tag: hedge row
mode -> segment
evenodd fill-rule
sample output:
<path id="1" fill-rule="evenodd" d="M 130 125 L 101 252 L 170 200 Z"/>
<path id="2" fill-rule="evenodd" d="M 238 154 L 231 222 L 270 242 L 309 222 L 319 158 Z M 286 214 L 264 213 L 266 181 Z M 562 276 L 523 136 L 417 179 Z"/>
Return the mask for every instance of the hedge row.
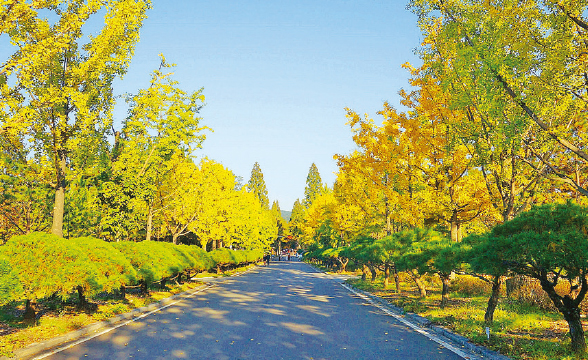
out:
<path id="1" fill-rule="evenodd" d="M 262 258 L 263 250 L 237 250 L 221 249 L 206 253 L 201 247 L 150 241 L 109 243 L 92 237 L 65 239 L 47 233 L 33 233 L 26 235 L 12 237 L 4 246 L 0 246 L 0 304 L 5 304 L 12 301 L 27 300 L 27 305 L 31 302 L 51 296 L 67 297 L 74 291 L 78 292 L 81 302 L 85 303 L 86 296 L 92 296 L 102 292 L 110 293 L 121 290 L 123 297 L 126 287 L 139 285 L 146 291 L 149 284 L 178 277 L 190 276 L 201 271 L 256 262 Z"/>

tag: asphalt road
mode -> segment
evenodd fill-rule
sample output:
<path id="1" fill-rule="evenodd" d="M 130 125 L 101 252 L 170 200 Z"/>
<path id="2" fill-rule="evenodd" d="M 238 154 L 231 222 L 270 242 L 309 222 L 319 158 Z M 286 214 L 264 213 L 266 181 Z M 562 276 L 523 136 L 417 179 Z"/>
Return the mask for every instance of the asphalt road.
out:
<path id="1" fill-rule="evenodd" d="M 462 359 L 446 348 L 407 327 L 343 288 L 339 282 L 303 263 L 297 262 L 273 262 L 269 267 L 260 267 L 241 276 L 219 281 L 216 285 L 176 304 L 107 333 L 45 358 L 50 359 L 314 359 Z"/>

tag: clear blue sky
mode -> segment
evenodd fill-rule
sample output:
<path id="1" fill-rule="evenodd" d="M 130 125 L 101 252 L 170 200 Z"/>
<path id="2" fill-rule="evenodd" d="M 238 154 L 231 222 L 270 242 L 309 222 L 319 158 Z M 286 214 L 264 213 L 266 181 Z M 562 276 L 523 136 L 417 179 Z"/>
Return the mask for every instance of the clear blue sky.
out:
<path id="1" fill-rule="evenodd" d="M 249 0 L 235 1 L 155 0 L 141 33 L 141 39 L 127 75 L 115 90 L 133 92 L 148 85 L 150 71 L 158 65 L 158 53 L 163 53 L 168 61 L 176 63 L 175 76 L 184 90 L 195 90 L 203 86 L 207 104 L 201 113 L 205 124 L 213 129 L 198 154 L 218 161 L 248 181 L 254 163 L 259 161 L 268 189 L 270 200 L 278 200 L 283 210 L 290 210 L 295 200 L 303 197 L 307 173 L 313 162 L 317 164 L 323 180 L 331 186 L 335 179 L 336 163 L 333 159 L 334 153 L 347 154 L 354 149 L 350 129 L 346 126 L 345 107 L 375 116 L 385 100 L 398 105 L 398 90 L 407 86 L 408 72 L 400 67 L 406 61 L 419 63 L 414 54 L 422 39 L 416 23 L 416 17 L 406 9 L 406 1 L 396 0 L 330 1 L 317 0 L 285 1 Z"/>
<path id="2" fill-rule="evenodd" d="M 312 162 L 316 163 L 324 182 L 332 186 L 337 168 L 334 153 L 347 154 L 354 149 L 350 129 L 346 126 L 345 107 L 375 116 L 385 100 L 398 106 L 398 91 L 407 86 L 408 72 L 400 67 L 404 62 L 419 63 L 414 53 L 422 38 L 416 24 L 416 17 L 405 8 L 407 1 L 397 0 L 326 1 L 320 0 L 280 1 L 254 0 L 228 1 L 222 0 L 154 0 L 141 33 L 141 38 L 127 75 L 115 84 L 115 93 L 135 93 L 149 84 L 150 74 L 159 64 L 158 53 L 163 53 L 169 62 L 176 63 L 175 76 L 184 90 L 192 91 L 203 87 L 207 103 L 201 113 L 205 124 L 213 129 L 197 156 L 207 156 L 223 164 L 247 182 L 254 163 L 259 162 L 268 188 L 270 200 L 278 200 L 283 210 L 290 210 L 295 200 L 303 197 L 306 177 Z M 119 125 L 125 114 L 125 104 L 117 106 L 115 124 Z"/>

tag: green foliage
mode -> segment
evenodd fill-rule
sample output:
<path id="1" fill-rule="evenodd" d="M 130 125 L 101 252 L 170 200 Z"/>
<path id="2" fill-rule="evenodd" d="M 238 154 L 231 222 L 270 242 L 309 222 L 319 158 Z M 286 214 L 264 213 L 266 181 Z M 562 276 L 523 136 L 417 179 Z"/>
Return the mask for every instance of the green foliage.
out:
<path id="1" fill-rule="evenodd" d="M 21 145 L 22 139 L 0 136 L 0 242 L 4 242 L 14 235 L 20 235 L 35 231 L 41 231 L 50 226 L 51 209 L 54 196 L 53 191 L 48 183 L 48 174 L 44 173 L 43 168 L 37 159 L 33 158 L 26 160 L 30 154 Z"/>
<path id="2" fill-rule="evenodd" d="M 94 293 L 100 290 L 100 284 L 96 281 L 97 275 L 97 269 L 84 252 L 70 242 L 57 236 L 44 233 L 32 233 L 27 235 L 16 236 L 10 239 L 5 245 L 0 248 L 1 253 L 5 256 L 16 273 L 23 290 L 22 299 L 34 300 L 58 293 L 64 298 L 79 285 L 89 294 Z"/>
<path id="3" fill-rule="evenodd" d="M 0 129 L 10 129 L 9 136 L 23 136 L 28 138 L 27 148 L 43 159 L 45 169 L 51 174 L 55 185 L 55 201 L 52 232 L 57 235 L 62 234 L 66 177 L 70 172 L 68 158 L 76 153 L 89 153 L 96 149 L 88 145 L 93 143 L 92 139 L 103 137 L 111 122 L 111 112 L 114 101 L 112 86 L 114 80 L 125 73 L 139 36 L 139 31 L 150 1 L 121 0 L 89 3 L 83 0 L 75 0 L 68 2 L 41 2 L 33 4 L 22 2 L 9 5 L 10 11 L 4 11 L 0 34 L 8 34 L 15 51 L 8 59 L 2 61 L 1 71 L 6 77 L 0 88 Z M 104 26 L 99 33 L 89 36 L 82 30 L 88 18 L 99 12 L 104 15 Z"/>
<path id="4" fill-rule="evenodd" d="M 235 262 L 235 258 L 232 254 L 230 250 L 225 248 L 221 248 L 210 252 L 209 254 L 212 259 L 217 266 L 219 265 L 223 266 L 236 263 Z"/>
<path id="5" fill-rule="evenodd" d="M 0 255 L 0 305 L 3 305 L 17 299 L 21 298 L 23 290 L 18 278 L 18 275 L 11 265 L 9 261 L 4 257 Z"/>
<path id="6" fill-rule="evenodd" d="M 111 244 L 95 238 L 89 237 L 76 238 L 71 240 L 71 244 L 78 247 L 87 255 L 88 259 L 92 262 L 96 269 L 96 281 L 102 290 L 110 293 L 112 290 L 117 289 L 124 285 L 133 284 L 136 280 L 137 273 L 127 258 Z"/>
<path id="7" fill-rule="evenodd" d="M 160 279 L 159 275 L 150 253 L 146 248 L 135 246 L 138 243 L 123 241 L 114 243 L 111 245 L 118 250 L 126 257 L 133 267 L 136 272 L 138 281 L 142 281 L 148 284 Z"/>
<path id="8" fill-rule="evenodd" d="M 588 269 L 588 243 L 586 239 L 588 228 L 588 211 L 583 207 L 569 202 L 565 204 L 549 204 L 535 207 L 511 220 L 495 227 L 489 236 L 487 243 L 492 245 L 502 261 L 502 266 L 518 273 L 536 277 L 542 272 L 567 279 L 574 279 L 580 276 L 585 276 Z"/>
<path id="9" fill-rule="evenodd" d="M 263 209 L 268 210 L 269 208 L 269 201 L 267 188 L 264 180 L 262 171 L 258 162 L 255 163 L 251 172 L 251 176 L 247 187 L 249 192 L 253 192 L 257 197 Z"/>
<path id="10" fill-rule="evenodd" d="M 167 246 L 168 244 L 162 242 L 146 241 L 136 243 L 132 242 L 120 242 L 112 244 L 126 256 L 137 273 L 137 280 L 145 282 L 147 284 L 170 277 L 187 268 L 186 262 L 182 262 L 182 259 L 177 258 L 177 253 Z"/>
<path id="11" fill-rule="evenodd" d="M 457 267 L 456 260 L 451 241 L 449 239 L 438 232 L 430 229 L 418 229 L 408 230 L 401 233 L 395 234 L 398 243 L 403 244 L 402 254 L 397 258 L 396 262 L 399 268 L 410 269 L 415 269 L 421 274 L 430 273 L 440 273 L 449 274 Z"/>
<path id="12" fill-rule="evenodd" d="M 321 178 L 317 166 L 313 163 L 310 168 L 307 177 L 306 182 L 305 193 L 304 191 L 305 197 L 303 202 L 304 208 L 309 208 L 314 200 L 322 193 L 323 189 L 322 179 Z"/>

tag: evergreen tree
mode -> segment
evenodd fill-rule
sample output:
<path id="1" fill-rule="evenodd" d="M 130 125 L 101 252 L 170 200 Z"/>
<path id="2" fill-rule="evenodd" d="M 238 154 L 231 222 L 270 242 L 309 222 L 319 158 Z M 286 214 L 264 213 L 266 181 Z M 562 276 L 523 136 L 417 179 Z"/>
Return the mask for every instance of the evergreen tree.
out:
<path id="1" fill-rule="evenodd" d="M 281 210 L 279 204 L 277 200 L 276 200 L 274 201 L 273 201 L 271 209 L 272 213 L 274 213 L 278 215 L 276 216 L 281 216 Z"/>
<path id="2" fill-rule="evenodd" d="M 300 236 L 302 233 L 302 226 L 304 222 L 304 217 L 305 209 L 299 199 L 297 199 L 294 204 L 292 210 L 289 226 L 291 234 L 296 237 Z"/>
<path id="3" fill-rule="evenodd" d="M 248 183 L 248 190 L 253 193 L 257 196 L 261 205 L 263 209 L 269 210 L 269 202 L 268 193 L 261 169 L 258 162 L 255 162 L 252 170 L 250 179 Z"/>
<path id="4" fill-rule="evenodd" d="M 321 194 L 323 187 L 322 181 L 317 167 L 314 162 L 310 168 L 306 180 L 305 197 L 303 201 L 304 208 L 309 208 L 313 201 L 317 197 Z"/>
<path id="5" fill-rule="evenodd" d="M 276 223 L 276 225 L 278 229 L 278 236 L 283 236 L 285 232 L 286 228 L 286 222 L 282 216 L 281 210 L 279 204 L 277 200 L 276 200 L 272 202 L 271 212 L 272 214 Z"/>

